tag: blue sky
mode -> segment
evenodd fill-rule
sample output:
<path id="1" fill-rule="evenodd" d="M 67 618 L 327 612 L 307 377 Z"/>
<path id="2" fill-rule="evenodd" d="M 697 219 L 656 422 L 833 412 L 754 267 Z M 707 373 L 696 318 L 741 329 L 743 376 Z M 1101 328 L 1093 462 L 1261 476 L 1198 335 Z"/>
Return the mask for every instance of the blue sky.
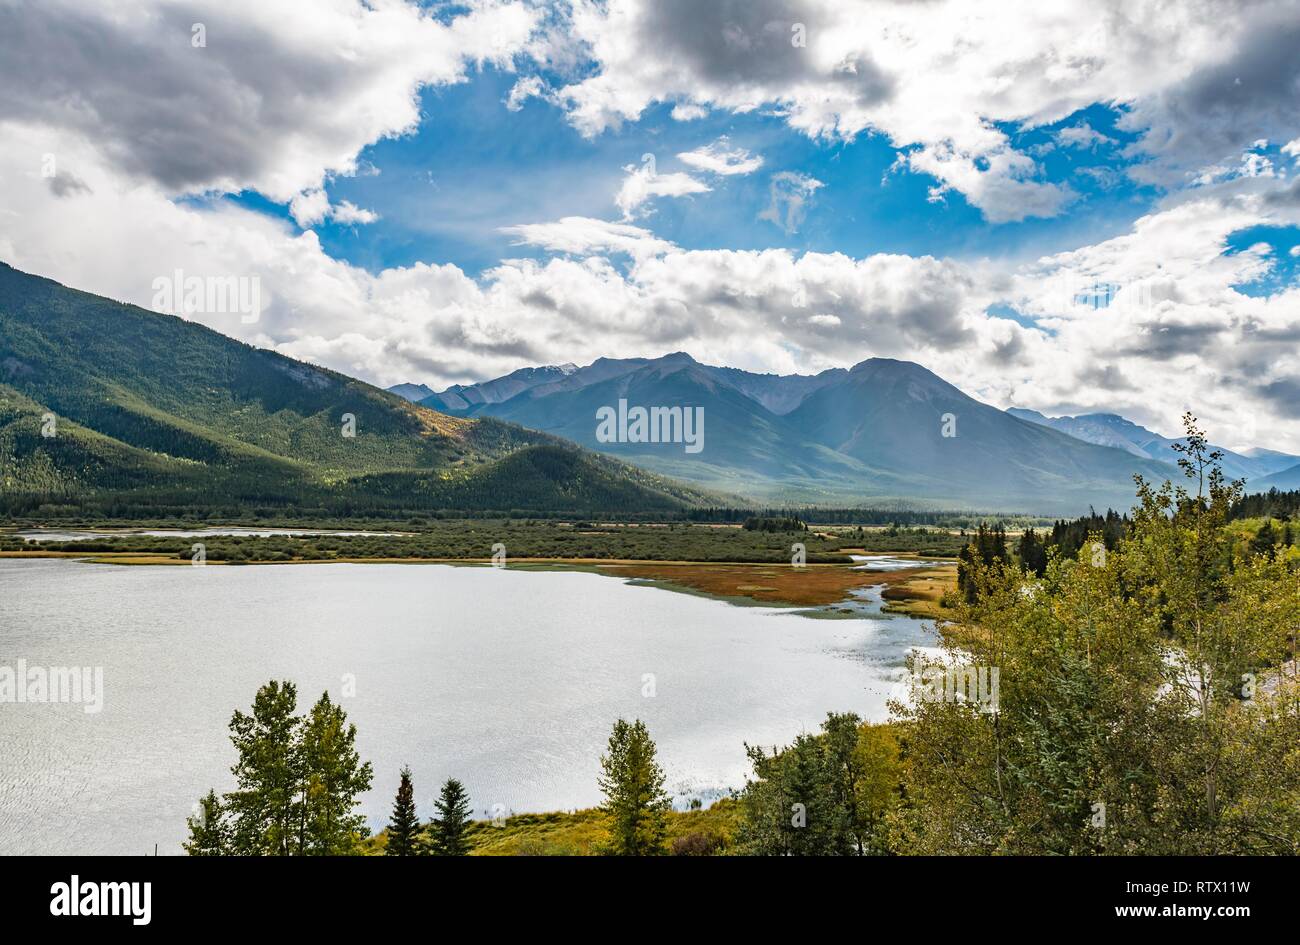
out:
<path id="1" fill-rule="evenodd" d="M 533 365 L 687 351 L 706 362 L 781 373 L 807 373 L 879 356 L 914 360 L 988 403 L 1060 413 L 1119 412 L 1167 434 L 1193 408 L 1226 446 L 1248 446 L 1254 430 L 1267 430 L 1269 444 L 1300 448 L 1300 0 L 1259 0 L 1243 11 L 1151 1 L 980 4 L 951 0 L 906 4 L 875 0 L 469 0 L 460 3 L 330 0 L 305 20 L 293 0 L 132 0 L 137 19 L 67 0 L 0 7 L 0 237 L 0 259 L 92 292 L 150 306 L 160 273 L 258 277 L 266 303 L 255 323 L 206 312 L 181 313 L 237 338 L 384 385 L 415 381 L 439 388 Z M 206 44 L 192 43 L 193 22 L 206 23 Z"/>
<path id="2" fill-rule="evenodd" d="M 1158 200 L 1158 189 L 1133 182 L 1123 171 L 1138 160 L 1122 152 L 1138 135 L 1116 130 L 1117 109 L 1092 105 L 1048 126 L 1022 131 L 1012 122 L 1002 126 L 1016 147 L 1041 153 L 1042 181 L 1068 186 L 1079 195 L 1059 217 L 992 224 L 955 189 L 931 199 L 935 177 L 895 166 L 900 150 L 880 133 L 864 133 L 849 141 L 813 139 L 792 129 L 779 115 L 714 113 L 691 122 L 674 121 L 668 103 L 650 107 L 640 119 L 595 138 L 583 137 L 552 104 L 533 98 L 514 112 L 504 102 L 518 76 L 488 66 L 463 84 L 422 91 L 417 131 L 370 144 L 359 153 L 359 174 L 331 178 L 325 187 L 333 203 L 344 199 L 379 214 L 377 223 L 350 226 L 328 220 L 312 226 L 329 254 L 373 272 L 420 262 L 449 262 L 475 274 L 507 257 L 544 257 L 543 251 L 519 245 L 502 228 L 574 215 L 619 220 L 615 198 L 627 167 L 654 153 L 659 174 L 692 171 L 674 156 L 726 137 L 732 146 L 763 156 L 759 172 L 713 180 L 711 192 L 655 200 L 638 223 L 685 249 L 763 250 L 773 248 L 864 256 L 881 252 L 963 258 L 999 256 L 1015 260 L 1074 248 L 1119 234 Z M 822 183 L 793 233 L 759 216 L 770 202 L 771 175 L 785 171 L 808 175 Z M 1061 147 L 1053 138 L 1062 129 L 1085 125 L 1112 140 L 1089 147 Z M 229 198 L 289 220 L 288 204 L 274 205 L 253 192 Z"/>

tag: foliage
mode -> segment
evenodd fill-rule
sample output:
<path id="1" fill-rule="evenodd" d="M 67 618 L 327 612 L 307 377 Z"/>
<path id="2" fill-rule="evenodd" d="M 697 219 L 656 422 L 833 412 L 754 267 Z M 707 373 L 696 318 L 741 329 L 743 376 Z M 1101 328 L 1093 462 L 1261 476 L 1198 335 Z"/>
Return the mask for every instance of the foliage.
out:
<path id="1" fill-rule="evenodd" d="M 469 798 L 461 783 L 455 779 L 449 779 L 444 783 L 439 798 L 434 802 L 439 815 L 429 824 L 425 848 L 422 852 L 440 856 L 464 856 L 469 854 L 470 847 L 466 834 L 470 819 Z"/>
<path id="2" fill-rule="evenodd" d="M 768 754 L 758 747 L 746 746 L 755 774 L 740 797 L 745 817 L 737 838 L 743 852 L 759 855 L 861 855 L 887 852 L 884 831 L 887 815 L 898 805 L 901 770 L 897 737 L 891 726 L 865 724 L 855 715 L 830 713 L 818 734 L 802 734 L 789 746 Z"/>
<path id="3" fill-rule="evenodd" d="M 1300 581 L 1282 562 L 1236 556 L 1226 522 L 1241 485 L 1224 483 L 1203 436 L 1190 418 L 1182 466 L 1190 485 L 1154 487 L 1140 479 L 1130 533 L 1106 554 L 1072 560 L 1054 549 L 1042 579 L 1000 562 L 973 564 L 975 599 L 957 612 L 964 653 L 949 645 L 952 660 L 999 668 L 1001 684 L 996 712 L 971 702 L 924 700 L 894 707 L 902 720 L 905 804 L 891 817 L 893 849 L 907 853 L 1152 854 L 1296 853 L 1300 848 L 1295 809 L 1300 790 L 1294 747 L 1300 734 L 1294 656 Z"/>
<path id="4" fill-rule="evenodd" d="M 665 812 L 672 806 L 664 787 L 665 776 L 656 759 L 656 748 L 644 723 L 639 720 L 630 723 L 620 718 L 615 722 L 606 753 L 601 759 L 601 773 L 598 782 L 605 799 L 602 809 L 610 820 L 610 852 L 616 855 L 642 855 L 663 853 L 666 834 Z"/>
<path id="5" fill-rule="evenodd" d="M 218 802 L 212 790 L 200 803 L 200 816 L 190 818 L 187 851 L 201 854 L 222 852 L 237 855 L 336 855 L 353 853 L 367 832 L 362 815 L 353 812 L 359 795 L 370 788 L 373 773 L 369 763 L 361 763 L 355 749 L 356 727 L 347 723 L 345 713 L 324 694 L 306 717 L 296 715 L 296 688 L 292 683 L 273 681 L 258 689 L 250 715 L 236 710 L 230 724 L 231 740 L 239 757 L 232 769 L 238 787 Z"/>
<path id="6" fill-rule="evenodd" d="M 388 836 L 385 854 L 392 856 L 411 856 L 416 854 L 416 843 L 419 836 L 420 828 L 415 805 L 412 775 L 409 767 L 403 767 L 400 773 L 399 787 L 394 802 L 392 816 L 387 830 Z"/>

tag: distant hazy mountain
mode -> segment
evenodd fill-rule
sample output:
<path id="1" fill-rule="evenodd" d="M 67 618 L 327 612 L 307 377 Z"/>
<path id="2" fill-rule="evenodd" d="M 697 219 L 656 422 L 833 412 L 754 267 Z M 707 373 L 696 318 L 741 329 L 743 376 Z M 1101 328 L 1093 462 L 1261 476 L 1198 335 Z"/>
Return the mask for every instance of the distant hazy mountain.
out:
<path id="1" fill-rule="evenodd" d="M 1300 463 L 1287 469 L 1249 481 L 1249 492 L 1266 492 L 1274 488 L 1280 491 L 1290 491 L 1300 489 Z"/>
<path id="2" fill-rule="evenodd" d="M 523 368 L 497 379 L 473 385 L 455 385 L 437 393 L 431 391 L 419 401 L 430 408 L 470 415 L 479 407 L 500 403 L 536 386 L 561 380 L 578 369 L 572 363 L 558 366 L 546 366 L 534 368 Z"/>
<path id="3" fill-rule="evenodd" d="M 1262 470 L 1266 470 L 1270 475 L 1288 469 L 1300 461 L 1300 456 L 1262 448 L 1255 447 L 1250 449 L 1242 451 L 1244 455 L 1257 462 Z"/>
<path id="4" fill-rule="evenodd" d="M 1116 448 L 1095 445 L 978 402 L 917 364 L 874 358 L 847 370 L 830 370 L 814 376 L 763 375 L 700 364 L 681 352 L 654 359 L 600 360 L 545 383 L 533 385 L 506 399 L 457 407 L 444 391 L 423 403 L 466 416 L 494 416 L 563 437 L 679 479 L 771 501 L 859 503 L 895 499 L 919 499 L 936 504 L 1026 509 L 1065 514 L 1086 510 L 1088 505 L 1127 507 L 1133 499 L 1132 473 L 1161 478 L 1177 475 L 1174 466 Z M 679 444 L 644 442 L 602 442 L 598 437 L 597 411 L 623 402 L 629 407 L 703 407 L 705 422 L 704 449 L 692 456 Z"/>
<path id="5" fill-rule="evenodd" d="M 395 394 L 411 402 L 418 402 L 434 394 L 433 390 L 424 384 L 403 383 L 387 388 L 388 392 Z"/>
<path id="6" fill-rule="evenodd" d="M 717 497 L 496 419 L 459 419 L 416 405 L 355 379 L 241 343 L 195 323 L 70 289 L 0 263 L 0 508 L 18 514 L 48 508 L 100 510 L 100 514 L 145 509 L 158 516 L 208 509 L 360 510 L 376 509 L 545 510 L 591 513 L 669 510 L 718 501 Z"/>
<path id="7" fill-rule="evenodd" d="M 1087 442 L 1124 449 L 1136 456 L 1175 463 L 1179 455 L 1172 447 L 1182 439 L 1166 438 L 1119 415 L 1102 413 L 1067 417 L 1047 417 L 1036 411 L 1012 407 L 1008 413 L 1026 420 L 1053 428 Z M 1269 450 L 1256 448 L 1244 453 L 1235 452 L 1222 447 L 1213 447 L 1223 453 L 1221 468 L 1228 479 L 1246 479 L 1254 490 L 1254 480 L 1279 472 L 1299 462 L 1300 457 Z"/>

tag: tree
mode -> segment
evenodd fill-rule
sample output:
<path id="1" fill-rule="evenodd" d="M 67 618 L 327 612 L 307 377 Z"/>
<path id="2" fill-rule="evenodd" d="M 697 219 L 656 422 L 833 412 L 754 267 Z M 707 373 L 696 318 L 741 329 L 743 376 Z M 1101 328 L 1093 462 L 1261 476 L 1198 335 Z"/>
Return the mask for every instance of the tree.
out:
<path id="1" fill-rule="evenodd" d="M 182 845 L 189 856 L 220 856 L 230 853 L 222 802 L 213 789 L 199 801 L 196 815 L 186 819 L 190 837 Z"/>
<path id="2" fill-rule="evenodd" d="M 999 669 L 1001 694 L 993 707 L 944 698 L 891 706 L 901 720 L 905 802 L 889 817 L 893 848 L 919 854 L 1080 854 L 1196 855 L 1300 852 L 1300 766 L 1293 751 L 1300 725 L 1300 691 L 1294 667 L 1295 614 L 1300 611 L 1300 578 L 1281 561 L 1240 555 L 1227 523 L 1241 486 L 1226 483 L 1193 418 L 1189 417 L 1181 465 L 1189 484 L 1153 486 L 1139 478 L 1133 518 L 1107 555 L 1051 556 L 1041 580 L 997 561 L 969 560 L 973 602 L 958 606 L 946 644 L 950 661 Z M 1087 534 L 1088 544 L 1104 539 L 1100 527 Z"/>
<path id="3" fill-rule="evenodd" d="M 368 835 L 364 815 L 354 812 L 360 794 L 370 789 L 373 779 L 373 770 L 369 762 L 362 763 L 355 748 L 356 726 L 346 722 L 346 714 L 341 707 L 332 703 L 326 691 L 313 707 L 302 729 L 302 754 L 305 772 L 304 789 L 304 832 L 302 853 L 313 855 L 341 855 L 353 852 L 359 840 Z"/>
<path id="4" fill-rule="evenodd" d="M 671 806 L 671 800 L 664 789 L 665 775 L 656 760 L 656 748 L 644 723 L 638 720 L 631 724 L 620 718 L 615 722 L 606 753 L 601 759 L 602 773 L 597 782 L 606 797 L 601 809 L 609 816 L 612 854 L 629 856 L 652 855 L 663 853 L 666 834 L 666 812 Z"/>
<path id="5" fill-rule="evenodd" d="M 858 855 L 888 852 L 885 825 L 888 814 L 897 806 L 902 773 L 897 740 L 890 725 L 864 725 L 856 715 L 829 713 L 820 734 L 801 733 L 791 745 L 768 754 L 760 748 L 746 746 L 755 775 L 740 796 L 744 817 L 738 833 L 743 851 L 757 855 Z"/>
<path id="6" fill-rule="evenodd" d="M 1275 547 L 1277 543 L 1277 534 L 1270 520 L 1265 520 L 1254 537 L 1250 545 L 1251 554 L 1262 555 L 1272 560 L 1276 552 Z"/>
<path id="7" fill-rule="evenodd" d="M 272 681 L 258 689 L 250 716 L 236 710 L 230 724 L 232 742 L 238 754 L 238 760 L 232 768 L 238 787 L 226 796 L 225 805 L 231 816 L 234 852 L 244 855 L 291 855 L 301 848 L 303 827 L 302 782 L 302 758 L 298 738 L 301 720 L 296 714 L 296 688 L 292 683 Z"/>
<path id="8" fill-rule="evenodd" d="M 366 835 L 364 816 L 355 813 L 358 795 L 369 789 L 373 775 L 370 763 L 361 763 L 355 748 L 356 726 L 347 724 L 345 713 L 324 694 L 306 718 L 296 715 L 296 687 L 290 682 L 271 681 L 258 690 L 250 715 L 236 710 L 230 724 L 231 740 L 239 756 L 231 770 L 238 786 L 218 801 L 214 790 L 201 800 L 199 815 L 189 819 L 190 836 L 186 851 L 202 855 L 218 851 L 235 855 L 337 855 L 355 852 L 358 841 Z"/>
<path id="9" fill-rule="evenodd" d="M 400 781 L 393 807 L 392 817 L 388 829 L 388 837 L 385 854 L 395 856 L 410 856 L 416 854 L 416 842 L 420 828 L 416 812 L 411 771 L 408 767 L 403 767 L 400 774 Z"/>
<path id="10" fill-rule="evenodd" d="M 425 852 L 440 856 L 467 856 L 471 850 L 466 834 L 470 818 L 469 796 L 459 781 L 450 777 L 444 784 L 435 805 L 438 815 L 430 824 L 428 832 L 429 838 Z"/>
<path id="11" fill-rule="evenodd" d="M 1047 564 L 1047 548 L 1033 528 L 1028 528 L 1021 537 L 1017 551 L 1021 569 L 1041 578 L 1045 573 Z"/>

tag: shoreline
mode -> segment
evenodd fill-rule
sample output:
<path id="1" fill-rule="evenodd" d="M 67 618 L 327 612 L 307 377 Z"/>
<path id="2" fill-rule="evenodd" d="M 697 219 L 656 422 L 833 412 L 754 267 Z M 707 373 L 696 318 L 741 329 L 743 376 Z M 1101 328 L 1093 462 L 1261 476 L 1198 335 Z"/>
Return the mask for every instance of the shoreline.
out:
<path id="1" fill-rule="evenodd" d="M 908 615 L 920 619 L 943 619 L 938 600 L 945 591 L 955 587 L 956 561 L 925 567 L 875 571 L 856 565 L 815 563 L 796 568 L 787 564 L 640 559 L 538 557 L 513 559 L 506 568 L 534 570 L 580 570 L 621 578 L 649 586 L 700 594 L 742 606 L 829 607 L 852 600 L 852 591 L 882 586 L 883 612 Z M 0 560 L 54 558 L 120 566 L 193 566 L 188 559 L 160 553 L 33 550 L 0 551 Z M 325 564 L 438 564 L 464 566 L 491 566 L 491 558 L 359 557 L 244 562 L 210 561 L 201 566 L 244 567 Z M 892 557 L 918 559 L 913 552 L 884 553 Z"/>

